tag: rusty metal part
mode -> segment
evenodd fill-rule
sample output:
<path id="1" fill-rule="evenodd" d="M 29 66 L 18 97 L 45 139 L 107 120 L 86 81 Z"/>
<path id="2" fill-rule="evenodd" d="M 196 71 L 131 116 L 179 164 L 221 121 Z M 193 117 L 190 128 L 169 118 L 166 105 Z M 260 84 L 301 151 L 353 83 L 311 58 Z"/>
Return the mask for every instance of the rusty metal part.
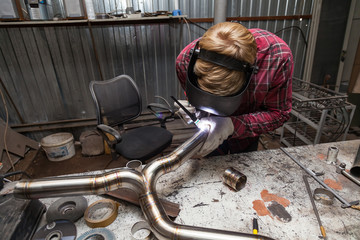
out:
<path id="1" fill-rule="evenodd" d="M 36 180 L 22 180 L 15 185 L 14 196 L 22 198 L 36 198 L 55 197 L 75 195 L 103 194 L 116 189 L 128 188 L 136 192 L 139 198 L 139 202 L 142 210 L 155 236 L 160 240 L 174 239 L 191 240 L 221 240 L 225 239 L 229 240 L 252 239 L 272 239 L 272 238 L 260 235 L 213 229 L 183 225 L 173 222 L 167 215 L 163 207 L 157 194 L 156 188 L 157 180 L 164 174 L 174 171 L 192 156 L 198 152 L 206 140 L 209 132 L 209 128 L 197 131 L 198 132 L 168 155 L 156 159 L 150 163 L 143 169 L 141 173 L 129 168 L 121 169 L 112 172 L 99 175 L 56 178 L 48 178 Z"/>
<path id="2" fill-rule="evenodd" d="M 238 191 L 244 187 L 246 183 L 247 179 L 247 177 L 243 174 L 234 168 L 232 167 L 226 169 L 223 175 L 223 182 L 234 190 L 237 191 Z"/>
<path id="3" fill-rule="evenodd" d="M 326 162 L 329 164 L 336 164 L 337 160 L 337 158 L 339 150 L 338 148 L 334 146 L 330 146 L 328 149 L 327 157 Z"/>
<path id="4" fill-rule="evenodd" d="M 321 188 L 317 188 L 314 190 L 313 197 L 314 199 L 319 202 L 326 205 L 332 205 L 334 201 L 334 197 L 333 193 L 327 190 L 328 189 Z"/>
<path id="5" fill-rule="evenodd" d="M 340 163 L 336 168 L 336 172 L 343 175 L 355 183 L 360 186 L 360 182 L 359 179 L 356 178 L 347 172 L 345 171 L 346 167 L 346 164 L 344 163 Z"/>
<path id="6" fill-rule="evenodd" d="M 319 224 L 321 233 L 325 240 L 326 236 L 325 228 L 324 228 L 320 219 L 319 213 L 318 211 L 312 195 L 311 189 L 307 178 L 309 177 L 307 175 L 303 175 L 303 179 L 309 196 L 313 209 L 314 212 L 317 219 L 318 223 Z"/>
<path id="7" fill-rule="evenodd" d="M 348 208 L 350 207 L 355 208 L 352 206 L 355 206 L 359 204 L 359 203 L 358 199 L 357 201 L 349 202 L 347 201 L 343 198 L 331 188 L 327 185 L 321 180 L 317 177 L 315 173 L 307 168 L 300 162 L 282 147 L 280 149 L 297 164 L 311 176 L 321 185 L 328 190 L 333 193 L 336 198 L 342 203 L 341 207 L 344 208 Z"/>

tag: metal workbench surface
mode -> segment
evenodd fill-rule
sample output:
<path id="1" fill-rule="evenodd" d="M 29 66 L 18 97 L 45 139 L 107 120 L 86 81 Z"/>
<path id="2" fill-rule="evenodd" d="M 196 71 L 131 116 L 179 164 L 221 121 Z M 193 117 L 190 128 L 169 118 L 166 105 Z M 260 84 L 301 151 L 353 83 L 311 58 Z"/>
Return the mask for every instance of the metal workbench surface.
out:
<path id="1" fill-rule="evenodd" d="M 320 239 L 321 234 L 302 176 L 306 173 L 300 167 L 280 150 L 278 149 L 215 157 L 200 160 L 194 159 L 189 160 L 174 172 L 165 175 L 160 178 L 157 187 L 159 196 L 173 202 L 180 204 L 181 211 L 175 221 L 182 224 L 250 233 L 252 233 L 252 219 L 257 217 L 259 225 L 259 234 L 271 237 L 275 239 Z M 348 170 L 352 165 L 360 144 L 360 140 L 348 141 L 288 148 L 286 149 L 304 165 L 310 169 L 319 172 L 324 171 L 325 175 L 318 177 L 345 199 L 350 202 L 360 199 L 360 187 L 335 171 L 335 166 L 326 163 L 326 157 L 329 146 L 335 146 L 339 148 L 338 161 L 346 163 Z M 345 209 L 341 208 L 341 203 L 335 199 L 333 205 L 326 205 L 316 202 L 320 217 L 327 234 L 329 240 L 348 239 L 360 239 L 360 211 L 349 208 Z M 107 227 L 114 232 L 117 240 L 126 240 L 131 239 L 131 228 L 136 222 L 144 219 L 140 207 L 120 200 L 119 214 L 115 221 Z M 233 191 L 223 183 L 221 178 L 224 170 L 229 167 L 234 167 L 247 176 L 247 182 L 244 188 L 237 192 Z M 90 229 L 86 224 L 83 218 L 76 222 L 78 236 Z M 95 201 L 104 198 L 103 196 L 86 196 L 89 205 Z M 309 178 L 311 190 L 321 187 L 314 179 Z M 58 198 L 41 199 L 47 207 Z"/>

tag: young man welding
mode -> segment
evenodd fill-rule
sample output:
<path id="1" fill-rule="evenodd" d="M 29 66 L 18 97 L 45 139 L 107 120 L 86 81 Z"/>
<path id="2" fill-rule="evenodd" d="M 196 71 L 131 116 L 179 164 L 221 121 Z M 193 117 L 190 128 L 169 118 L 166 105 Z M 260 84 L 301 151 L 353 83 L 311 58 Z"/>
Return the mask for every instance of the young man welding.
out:
<path id="1" fill-rule="evenodd" d="M 187 96 L 189 103 L 197 109 L 212 114 L 207 117 L 201 118 L 200 123 L 209 122 L 211 127 L 208 138 L 199 152 L 199 156 L 210 156 L 251 151 L 257 150 L 259 135 L 276 129 L 289 119 L 291 108 L 293 61 L 291 50 L 285 42 L 275 35 L 267 31 L 259 29 L 248 29 L 238 23 L 224 22 L 215 25 L 208 29 L 202 37 L 192 42 L 181 51 L 176 61 L 176 69 L 178 78 Z"/>

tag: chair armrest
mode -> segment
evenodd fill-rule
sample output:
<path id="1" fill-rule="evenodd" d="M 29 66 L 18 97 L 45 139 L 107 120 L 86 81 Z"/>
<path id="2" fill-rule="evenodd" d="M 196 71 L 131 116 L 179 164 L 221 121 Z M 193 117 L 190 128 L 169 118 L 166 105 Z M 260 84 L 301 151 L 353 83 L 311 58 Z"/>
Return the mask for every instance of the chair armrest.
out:
<path id="1" fill-rule="evenodd" d="M 109 146 L 113 146 L 120 142 L 121 142 L 122 138 L 118 131 L 111 127 L 103 124 L 99 124 L 101 125 L 97 125 L 97 130 L 98 128 L 99 132 L 108 144 Z M 115 139 L 110 139 L 108 135 L 106 134 L 110 134 Z"/>
<path id="2" fill-rule="evenodd" d="M 154 96 L 164 101 L 167 104 L 155 103 L 151 103 L 147 105 L 147 109 L 152 113 L 159 119 L 161 126 L 161 127 L 166 128 L 165 124 L 167 120 L 173 120 L 175 111 L 174 110 L 168 102 L 163 97 L 159 96 Z M 170 115 L 166 117 L 165 117 L 161 114 L 159 110 L 166 110 L 170 112 Z"/>

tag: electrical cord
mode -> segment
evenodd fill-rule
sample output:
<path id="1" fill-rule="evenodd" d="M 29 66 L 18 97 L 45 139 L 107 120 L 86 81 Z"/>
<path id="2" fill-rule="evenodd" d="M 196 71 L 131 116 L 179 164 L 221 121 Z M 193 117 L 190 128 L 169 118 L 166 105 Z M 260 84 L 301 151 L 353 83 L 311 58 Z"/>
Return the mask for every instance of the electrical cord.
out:
<path id="1" fill-rule="evenodd" d="M 296 26 L 293 25 L 293 26 L 286 27 L 281 29 L 274 33 L 276 35 L 281 32 L 288 29 L 294 28 L 299 30 L 304 41 L 306 49 L 308 45 L 305 35 L 303 31 L 300 27 Z"/>
<path id="2" fill-rule="evenodd" d="M 188 18 L 185 19 L 190 22 L 192 24 L 204 30 L 205 31 L 209 30 L 199 25 L 192 21 Z"/>
<path id="3" fill-rule="evenodd" d="M 341 122 L 336 130 L 333 134 L 334 134 L 333 138 L 330 139 L 330 141 L 336 141 L 346 130 L 350 124 L 349 115 L 350 114 L 346 111 L 345 107 L 343 107 L 340 109 L 342 114 L 341 115 Z M 340 129 L 342 130 L 339 130 Z"/>
<path id="4" fill-rule="evenodd" d="M 190 41 L 192 41 L 190 29 L 189 25 L 186 19 L 187 18 L 183 18 L 187 26 L 188 30 L 189 37 Z"/>
<path id="5" fill-rule="evenodd" d="M 3 138 L 4 142 L 4 148 L 5 150 L 10 163 L 13 170 L 14 171 L 15 171 L 15 167 L 11 159 L 11 157 L 8 150 L 6 138 L 8 125 L 9 121 L 9 116 L 7 106 L 4 95 L 1 89 L 0 90 L 0 94 L 4 105 L 6 117 L 6 122 L 4 132 Z M 2 164 L 1 162 L 0 165 L 1 163 L 0 167 Z M 0 153 L 1 155 L 2 153 L 2 152 Z"/>

